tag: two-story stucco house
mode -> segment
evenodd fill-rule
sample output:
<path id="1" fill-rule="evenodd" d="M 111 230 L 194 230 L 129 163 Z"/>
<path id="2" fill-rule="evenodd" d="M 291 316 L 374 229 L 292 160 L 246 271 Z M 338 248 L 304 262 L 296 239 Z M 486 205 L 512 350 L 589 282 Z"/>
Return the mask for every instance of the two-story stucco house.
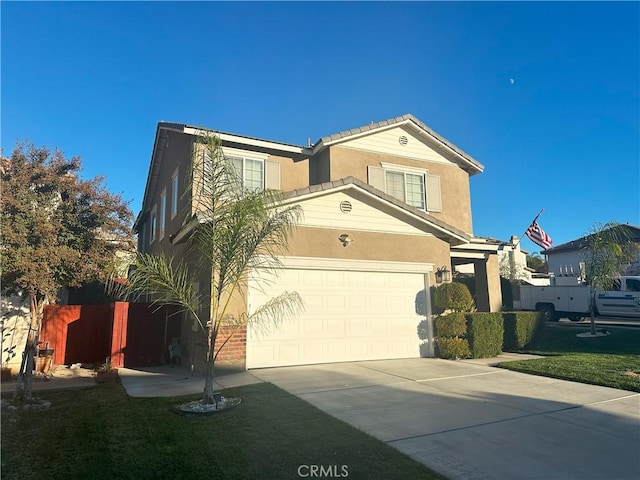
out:
<path id="1" fill-rule="evenodd" d="M 248 287 L 246 308 L 250 310 L 285 290 L 299 292 L 306 308 L 293 319 L 268 333 L 257 334 L 250 325 L 222 358 L 245 359 L 247 368 L 357 360 L 433 356 L 430 299 L 423 293 L 442 281 L 442 270 L 452 271 L 454 265 L 473 264 L 476 276 L 476 303 L 479 311 L 499 311 L 501 298 L 497 253 L 498 245 L 473 235 L 469 178 L 483 171 L 483 165 L 409 114 L 324 137 L 312 145 L 300 146 L 216 131 L 226 156 L 232 158 L 249 188 L 274 188 L 285 192 L 285 203 L 301 205 L 304 219 L 294 232 L 277 281 L 265 289 Z M 191 197 L 184 189 L 198 128 L 182 124 L 158 123 L 141 213 L 136 224 L 141 252 L 163 252 L 178 257 L 186 255 L 186 227 Z M 185 320 L 181 339 L 187 355 L 196 356 L 200 340 L 189 322 Z M 425 320 L 427 339 L 418 339 L 417 326 Z"/>
<path id="2" fill-rule="evenodd" d="M 588 257 L 586 249 L 588 244 L 589 234 L 574 240 L 570 241 L 545 250 L 542 253 L 547 257 L 549 272 L 556 276 L 585 276 L 584 263 Z M 628 239 L 634 242 L 640 244 L 640 226 L 626 224 L 630 238 Z M 640 275 L 640 253 L 635 261 L 627 267 L 624 274 L 629 275 Z"/>

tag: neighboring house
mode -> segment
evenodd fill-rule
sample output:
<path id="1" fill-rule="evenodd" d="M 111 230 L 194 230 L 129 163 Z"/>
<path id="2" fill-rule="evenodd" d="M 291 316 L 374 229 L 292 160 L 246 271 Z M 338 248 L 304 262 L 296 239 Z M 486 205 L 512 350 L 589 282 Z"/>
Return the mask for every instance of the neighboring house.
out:
<path id="1" fill-rule="evenodd" d="M 0 343 L 1 365 L 4 368 L 9 368 L 16 374 L 19 370 L 30 326 L 30 304 L 28 295 L 3 295 L 0 299 L 0 323 L 2 335 Z"/>
<path id="2" fill-rule="evenodd" d="M 569 276 L 584 277 L 585 248 L 587 244 L 588 235 L 583 237 L 557 246 L 543 251 L 547 258 L 549 273 L 558 276 Z M 635 262 L 634 261 L 624 273 L 628 275 L 640 275 L 640 254 Z M 631 225 L 627 225 L 631 236 L 631 240 L 640 244 L 640 227 Z"/>
<path id="3" fill-rule="evenodd" d="M 517 236 L 513 235 L 508 242 L 486 237 L 485 242 L 492 250 L 497 247 L 497 252 L 500 276 L 506 279 L 542 286 L 550 284 L 549 275 L 538 273 L 533 269 L 527 266 L 527 252 L 520 248 L 520 242 Z M 463 264 L 455 266 L 455 272 L 465 275 L 474 275 L 474 264 Z"/>
<path id="4" fill-rule="evenodd" d="M 223 152 L 235 162 L 247 187 L 282 189 L 286 205 L 300 205 L 304 215 L 290 242 L 288 254 L 281 258 L 284 268 L 272 285 L 259 290 L 250 279 L 244 308 L 253 309 L 284 290 L 297 291 L 304 300 L 305 310 L 291 321 L 265 334 L 249 326 L 241 345 L 234 344 L 231 353 L 218 358 L 246 359 L 246 368 L 357 360 L 427 356 L 434 355 L 429 295 L 423 295 L 442 280 L 441 272 L 465 263 L 475 266 L 477 306 L 480 311 L 500 310 L 501 296 L 497 253 L 499 245 L 473 235 L 469 178 L 482 172 L 485 167 L 414 117 L 409 114 L 324 137 L 307 147 L 210 130 L 221 138 Z M 160 122 L 157 129 L 142 208 L 136 223 L 140 252 L 163 252 L 177 258 L 189 258 L 188 227 L 194 210 L 187 176 L 198 128 L 182 124 Z M 205 339 L 192 324 L 184 323 L 182 337 L 183 357 L 199 357 Z M 428 338 L 422 341 L 417 335 L 417 325 L 426 319 Z M 201 291 L 209 291 L 206 279 L 196 282 Z"/>

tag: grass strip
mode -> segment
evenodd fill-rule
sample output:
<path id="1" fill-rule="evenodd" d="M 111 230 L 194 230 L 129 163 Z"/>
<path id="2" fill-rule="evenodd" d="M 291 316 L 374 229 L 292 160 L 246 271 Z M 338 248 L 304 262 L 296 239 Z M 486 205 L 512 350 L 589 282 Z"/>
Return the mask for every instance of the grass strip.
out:
<path id="1" fill-rule="evenodd" d="M 584 328 L 568 326 L 545 326 L 544 332 L 534 345 L 522 352 L 546 356 L 542 359 L 524 360 L 500 363 L 500 367 L 516 371 L 591 384 L 611 387 L 640 393 L 640 330 L 625 328 L 608 328 L 610 335 L 597 338 L 577 338 L 577 334 L 589 331 L 588 327 Z"/>

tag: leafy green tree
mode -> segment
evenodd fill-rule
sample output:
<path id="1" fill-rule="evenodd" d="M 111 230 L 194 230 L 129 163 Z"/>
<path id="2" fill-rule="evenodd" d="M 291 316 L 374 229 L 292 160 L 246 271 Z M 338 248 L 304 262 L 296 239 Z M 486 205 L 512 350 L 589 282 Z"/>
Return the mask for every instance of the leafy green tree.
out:
<path id="1" fill-rule="evenodd" d="M 597 223 L 591 228 L 590 234 L 586 237 L 583 251 L 585 262 L 585 270 L 587 282 L 590 288 L 590 302 L 591 334 L 596 335 L 595 323 L 596 299 L 597 290 L 611 290 L 615 278 L 621 275 L 631 262 L 635 261 L 639 251 L 638 244 L 632 240 L 632 231 L 625 225 L 613 222 Z"/>
<path id="2" fill-rule="evenodd" d="M 27 292 L 30 303 L 30 327 L 14 397 L 16 400 L 21 390 L 25 399 L 31 399 L 31 374 L 42 322 L 43 305 L 55 302 L 61 287 L 74 287 L 93 280 L 106 280 L 111 270 L 118 251 L 134 249 L 134 241 L 131 229 L 132 213 L 120 195 L 110 194 L 103 185 L 103 177 L 86 180 L 80 179 L 81 163 L 79 156 L 68 159 L 59 151 L 18 142 L 9 158 L 2 158 L 1 170 L 2 188 L 0 203 L 2 218 L 2 256 L 1 277 L 3 294 Z"/>
<path id="3" fill-rule="evenodd" d="M 533 269 L 538 273 L 548 273 L 548 268 L 546 260 L 540 256 L 539 252 L 535 252 L 526 256 L 527 266 Z"/>
<path id="4" fill-rule="evenodd" d="M 194 216 L 188 236 L 194 251 L 190 257 L 198 260 L 190 262 L 177 261 L 162 254 L 139 254 L 129 277 L 127 293 L 142 292 L 151 295 L 154 303 L 160 305 L 175 305 L 195 319 L 207 338 L 206 374 L 202 403 L 214 404 L 214 367 L 216 359 L 224 345 L 241 326 L 253 323 L 256 327 L 272 325 L 301 308 L 301 299 L 296 292 L 285 292 L 252 312 L 233 308 L 234 299 L 242 298 L 246 290 L 248 279 L 252 273 L 259 272 L 259 278 L 264 278 L 281 266 L 278 256 L 286 251 L 291 230 L 298 222 L 301 210 L 298 206 L 289 207 L 281 206 L 282 197 L 277 191 L 251 191 L 243 188 L 231 162 L 223 154 L 219 138 L 214 135 L 203 134 L 198 139 L 199 148 L 194 148 L 191 170 L 192 183 L 190 190 L 194 202 L 189 207 Z M 210 287 L 208 292 L 197 291 L 193 284 L 194 278 L 207 278 Z M 218 344 L 216 340 L 223 329 L 226 340 Z"/>

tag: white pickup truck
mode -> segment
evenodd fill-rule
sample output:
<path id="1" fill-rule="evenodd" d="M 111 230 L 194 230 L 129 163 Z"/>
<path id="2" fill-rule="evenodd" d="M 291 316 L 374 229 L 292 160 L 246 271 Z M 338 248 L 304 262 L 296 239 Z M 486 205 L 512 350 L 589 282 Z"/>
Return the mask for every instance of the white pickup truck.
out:
<path id="1" fill-rule="evenodd" d="M 584 317 L 589 316 L 589 286 L 585 284 L 579 284 L 577 277 L 556 277 L 554 285 L 542 286 L 521 285 L 519 299 L 514 299 L 514 309 L 542 311 L 546 321 L 556 321 L 561 318 L 566 317 L 573 321 L 579 321 Z M 613 291 L 596 291 L 596 316 L 603 316 L 640 317 L 640 276 L 623 276 L 615 280 Z"/>

